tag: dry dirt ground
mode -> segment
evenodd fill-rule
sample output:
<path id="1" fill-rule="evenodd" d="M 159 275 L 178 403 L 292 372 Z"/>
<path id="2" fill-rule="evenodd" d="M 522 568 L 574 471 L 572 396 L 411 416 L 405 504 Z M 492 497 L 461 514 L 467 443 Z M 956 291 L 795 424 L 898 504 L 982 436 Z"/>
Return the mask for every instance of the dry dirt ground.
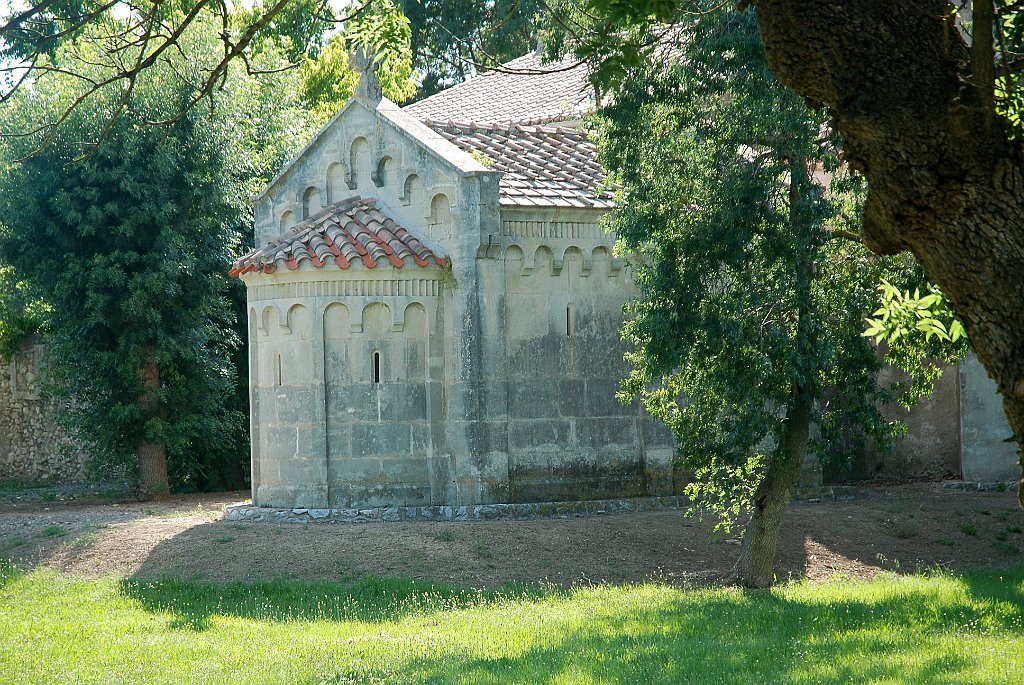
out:
<path id="1" fill-rule="evenodd" d="M 492 587 L 512 580 L 564 584 L 660 580 L 672 583 L 702 585 L 720 582 L 739 553 L 737 539 L 712 540 L 709 526 L 675 511 L 634 513 L 522 521 L 325 524 L 284 524 L 222 521 L 222 506 L 244 500 L 246 493 L 179 496 L 157 505 L 134 502 L 22 502 L 9 497 L 0 502 L 0 555 L 28 568 L 41 565 L 76 574 L 187 578 L 219 581 L 288 578 L 319 580 L 350 580 L 366 573 Z M 975 493 L 951 491 L 936 484 L 861 487 L 851 499 L 795 502 L 787 514 L 776 567 L 777 577 L 808 577 L 817 581 L 835 575 L 870 577 L 882 570 L 911 572 L 919 568 L 1012 567 L 1024 563 L 1024 516 L 1011 493 Z"/>

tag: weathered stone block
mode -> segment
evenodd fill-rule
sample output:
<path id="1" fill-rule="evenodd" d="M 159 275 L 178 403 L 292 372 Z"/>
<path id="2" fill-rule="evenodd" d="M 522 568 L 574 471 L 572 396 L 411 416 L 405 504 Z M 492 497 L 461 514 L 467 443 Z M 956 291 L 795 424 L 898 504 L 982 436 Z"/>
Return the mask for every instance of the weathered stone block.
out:
<path id="1" fill-rule="evenodd" d="M 636 427 L 636 419 L 632 417 L 604 417 L 599 419 L 584 419 L 577 422 L 577 437 L 579 444 L 582 448 L 597 449 L 611 445 L 638 446 L 639 442 Z"/>
<path id="2" fill-rule="evenodd" d="M 355 506 L 375 508 L 373 516 L 380 518 L 384 509 L 395 506 L 423 506 L 429 504 L 429 490 L 422 484 L 390 483 L 336 482 L 330 487 L 331 502 L 341 508 L 351 508 Z M 370 515 L 361 509 L 359 513 L 360 519 Z"/>
<path id="3" fill-rule="evenodd" d="M 372 455 L 387 456 L 406 455 L 410 453 L 410 428 L 404 424 L 395 424 L 381 423 L 379 424 L 353 424 L 352 429 L 352 448 L 354 456 L 368 456 Z"/>
<path id="4" fill-rule="evenodd" d="M 516 452 L 525 448 L 534 448 L 542 446 L 548 446 L 553 450 L 563 449 L 570 443 L 569 438 L 571 431 L 570 425 L 567 421 L 559 420 L 510 420 L 509 441 L 510 451 Z"/>
<path id="5" fill-rule="evenodd" d="M 380 457 L 331 457 L 329 464 L 329 472 L 332 483 L 336 481 L 353 482 L 379 482 L 387 479 L 387 475 L 384 471 Z"/>
<path id="6" fill-rule="evenodd" d="M 590 463 L 592 464 L 591 470 L 596 475 L 603 478 L 608 477 L 614 478 L 622 476 L 637 476 L 647 470 L 648 463 L 635 449 L 619 447 L 612 447 L 596 450 L 591 453 Z"/>
<path id="7" fill-rule="evenodd" d="M 482 488 L 479 478 L 470 476 L 457 479 L 456 486 L 457 501 L 470 504 L 478 504 L 481 500 L 481 492 Z"/>
<path id="8" fill-rule="evenodd" d="M 621 377 L 596 376 L 587 378 L 586 383 L 584 412 L 587 417 L 627 416 L 636 414 L 636 408 L 631 405 L 622 403 L 614 396 L 621 388 Z"/>
<path id="9" fill-rule="evenodd" d="M 551 476 L 552 470 L 552 459 L 557 456 L 550 451 L 521 450 L 516 452 L 509 458 L 508 465 L 509 479 L 520 480 L 534 478 L 546 478 Z"/>
<path id="10" fill-rule="evenodd" d="M 558 401 L 558 387 L 548 380 L 525 381 L 508 384 L 508 410 L 510 419 L 549 419 L 559 416 Z"/>
<path id="11" fill-rule="evenodd" d="M 255 489 L 254 496 L 254 505 L 290 509 L 301 505 L 311 505 L 326 508 L 327 504 L 327 491 L 326 484 L 320 485 L 305 483 L 301 484 L 282 484 L 278 485 L 258 484 Z"/>
<path id="12" fill-rule="evenodd" d="M 344 424 L 336 425 L 330 417 L 328 419 L 329 427 L 327 431 L 327 453 L 330 458 L 349 458 L 352 454 L 351 438 L 352 436 L 351 424 Z"/>
<path id="13" fill-rule="evenodd" d="M 398 422 L 421 421 L 427 419 L 426 398 L 426 389 L 423 384 L 401 383 L 386 384 L 382 394 L 383 398 L 383 404 L 381 414 L 381 421 Z"/>
<path id="14" fill-rule="evenodd" d="M 311 424 L 315 419 L 313 404 L 314 395 L 312 389 L 297 387 L 278 387 L 276 390 L 275 405 L 277 420 L 280 424 Z"/>
<path id="15" fill-rule="evenodd" d="M 1012 432 L 1002 410 L 1002 403 L 996 391 L 996 386 L 974 355 L 969 355 L 961 365 L 960 378 L 961 393 L 960 398 L 963 474 L 964 480 L 977 481 L 1007 481 L 1017 479 L 1021 476 L 1016 454 L 1017 447 L 1012 441 Z"/>
<path id="16" fill-rule="evenodd" d="M 266 442 L 262 447 L 261 452 L 264 458 L 281 460 L 294 458 L 298 451 L 298 432 L 295 427 L 274 425 L 264 427 Z"/>
<path id="17" fill-rule="evenodd" d="M 442 425 L 441 420 L 444 416 L 445 410 L 443 402 L 444 398 L 444 392 L 441 384 L 436 382 L 430 382 L 426 385 L 428 408 L 428 415 L 432 421 L 437 422 L 437 425 Z"/>
<path id="18" fill-rule="evenodd" d="M 326 394 L 328 420 L 332 425 L 364 421 L 377 421 L 379 416 L 378 396 L 370 383 L 355 383 L 345 384 L 332 382 L 327 385 Z"/>
<path id="19" fill-rule="evenodd" d="M 326 443 L 327 437 L 324 427 L 320 426 L 303 426 L 297 427 L 296 435 L 297 449 L 297 455 L 312 456 L 319 459 L 321 455 L 325 454 L 327 447 Z"/>
<path id="20" fill-rule="evenodd" d="M 547 379 L 551 381 L 559 377 L 557 356 L 559 352 L 559 345 L 551 339 L 551 335 L 543 338 L 532 338 L 520 341 L 510 340 L 509 345 L 508 369 L 510 381 L 520 381 L 532 379 Z"/>
<path id="21" fill-rule="evenodd" d="M 382 458 L 380 462 L 382 473 L 389 483 L 422 483 L 425 488 L 429 481 L 428 465 L 425 458 L 403 457 L 394 458 Z"/>
<path id="22" fill-rule="evenodd" d="M 585 389 L 585 382 L 581 379 L 566 379 L 558 382 L 558 396 L 557 401 L 559 414 L 563 417 L 583 417 L 583 412 Z"/>

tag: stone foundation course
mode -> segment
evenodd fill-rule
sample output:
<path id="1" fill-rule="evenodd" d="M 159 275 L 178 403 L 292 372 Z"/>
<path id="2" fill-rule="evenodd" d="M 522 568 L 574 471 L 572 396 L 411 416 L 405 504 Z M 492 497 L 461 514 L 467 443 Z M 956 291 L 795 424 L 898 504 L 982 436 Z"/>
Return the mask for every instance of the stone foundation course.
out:
<path id="1" fill-rule="evenodd" d="M 352 509 L 271 508 L 248 505 L 226 506 L 224 520 L 229 521 L 280 522 L 287 523 L 361 523 L 368 522 L 519 520 L 576 516 L 588 516 L 626 512 L 683 509 L 690 507 L 689 499 L 677 496 L 653 497 L 580 501 L 452 506 L 443 505 Z"/>

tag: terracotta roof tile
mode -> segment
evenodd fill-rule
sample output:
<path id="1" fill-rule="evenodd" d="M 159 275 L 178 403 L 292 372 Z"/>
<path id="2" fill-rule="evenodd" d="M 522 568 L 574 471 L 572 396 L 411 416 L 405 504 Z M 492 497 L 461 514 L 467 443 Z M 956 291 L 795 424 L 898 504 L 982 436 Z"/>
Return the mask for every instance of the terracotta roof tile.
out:
<path id="1" fill-rule="evenodd" d="M 234 277 L 255 271 L 272 273 L 282 266 L 290 270 L 296 270 L 304 260 L 317 268 L 333 265 L 341 269 L 349 268 L 357 261 L 367 268 L 375 268 L 378 264 L 387 263 L 397 268 L 408 266 L 446 265 L 449 261 L 439 250 L 428 247 L 411 231 L 399 225 L 377 208 L 375 200 L 356 197 L 337 203 L 288 230 L 282 235 L 234 262 L 230 274 Z"/>
<path id="2" fill-rule="evenodd" d="M 405 107 L 405 111 L 421 120 L 443 121 L 447 120 L 470 121 L 478 124 L 515 123 L 538 123 L 578 118 L 593 107 L 593 90 L 588 84 L 586 67 L 570 57 L 543 65 L 538 54 L 530 53 L 429 97 Z"/>
<path id="3" fill-rule="evenodd" d="M 482 126 L 452 122 L 427 122 L 431 127 L 464 151 L 482 153 L 492 161 L 490 169 L 504 172 L 500 182 L 500 203 L 506 206 L 548 206 L 610 208 L 612 204 L 612 193 L 603 188 L 605 174 L 597 158 L 597 147 L 580 131 L 571 127 L 514 124 Z"/>

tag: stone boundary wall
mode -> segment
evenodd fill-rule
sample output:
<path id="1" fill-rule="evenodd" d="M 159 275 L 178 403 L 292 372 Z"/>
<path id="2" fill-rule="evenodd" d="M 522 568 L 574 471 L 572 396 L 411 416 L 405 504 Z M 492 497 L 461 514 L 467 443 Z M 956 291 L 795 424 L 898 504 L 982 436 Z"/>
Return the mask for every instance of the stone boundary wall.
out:
<path id="1" fill-rule="evenodd" d="M 224 520 L 291 523 L 355 523 L 417 521 L 525 520 L 563 516 L 585 516 L 629 512 L 684 509 L 690 506 L 688 498 L 677 496 L 577 501 L 453 506 L 444 505 L 351 509 L 272 508 L 249 505 L 226 506 Z"/>
<path id="2" fill-rule="evenodd" d="M 45 350 L 36 337 L 30 337 L 23 342 L 18 352 L 6 363 L 0 358 L 0 481 L 53 481 L 68 482 L 85 480 L 84 466 L 85 456 L 54 422 L 45 403 L 36 392 L 35 382 Z"/>

